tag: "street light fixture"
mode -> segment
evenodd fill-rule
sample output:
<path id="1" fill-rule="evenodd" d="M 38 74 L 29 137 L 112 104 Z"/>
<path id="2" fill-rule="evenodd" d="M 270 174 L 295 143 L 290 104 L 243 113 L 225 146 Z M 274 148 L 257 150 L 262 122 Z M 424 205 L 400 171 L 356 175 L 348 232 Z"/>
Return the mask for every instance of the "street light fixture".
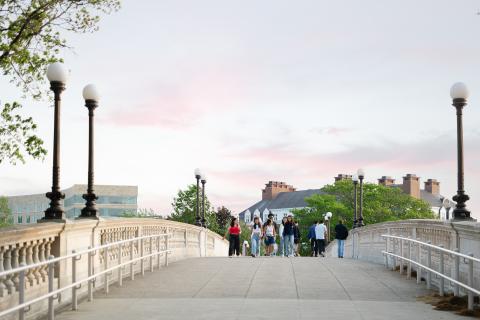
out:
<path id="1" fill-rule="evenodd" d="M 456 206 L 453 212 L 453 220 L 473 220 L 470 216 L 470 211 L 466 207 L 465 203 L 469 200 L 469 196 L 465 193 L 464 186 L 464 165 L 463 142 L 463 133 L 462 110 L 467 104 L 467 100 L 469 93 L 467 86 L 464 83 L 458 82 L 451 87 L 450 94 L 453 101 L 452 105 L 456 108 L 457 122 L 457 167 L 458 165 L 457 177 L 458 187 L 457 194 L 451 198 L 456 202 Z"/>
<path id="2" fill-rule="evenodd" d="M 194 223 L 198 226 L 202 226 L 201 217 L 200 217 L 199 198 L 199 185 L 201 176 L 201 172 L 199 168 L 196 168 L 194 172 L 194 173 L 196 180 L 196 223 Z"/>
<path id="3" fill-rule="evenodd" d="M 363 182 L 365 174 L 363 168 L 362 170 L 361 168 L 357 170 L 357 174 L 360 182 L 359 203 L 359 214 L 357 226 L 358 227 L 366 226 L 365 225 L 363 221 Z"/>
<path id="4" fill-rule="evenodd" d="M 443 206 L 446 210 L 446 220 L 448 221 L 450 217 L 449 216 L 449 212 L 452 206 L 452 202 L 447 198 L 446 197 L 443 201 Z"/>
<path id="5" fill-rule="evenodd" d="M 206 179 L 206 175 L 204 173 L 201 175 L 202 191 L 202 226 L 205 227 L 206 227 L 205 210 L 205 185 L 207 181 Z"/>
<path id="6" fill-rule="evenodd" d="M 357 218 L 357 194 L 358 176 L 353 174 L 352 179 L 354 187 L 354 213 L 353 228 L 356 228 L 357 226 L 358 221 Z"/>
<path id="7" fill-rule="evenodd" d="M 98 218 L 98 210 L 95 202 L 98 198 L 94 192 L 94 111 L 98 106 L 98 102 L 100 98 L 99 92 L 95 85 L 91 84 L 85 86 L 83 90 L 83 97 L 85 101 L 85 105 L 88 109 L 89 121 L 89 138 L 88 161 L 88 176 L 87 193 L 82 195 L 84 200 L 85 198 L 86 202 L 85 207 L 81 211 L 80 218 Z"/>
<path id="8" fill-rule="evenodd" d="M 50 65 L 47 70 L 47 77 L 50 83 L 50 88 L 54 94 L 54 130 L 53 153 L 52 184 L 52 188 L 51 192 L 46 193 L 46 197 L 50 200 L 50 204 L 45 213 L 44 220 L 58 219 L 62 220 L 65 219 L 64 209 L 60 201 L 65 198 L 65 194 L 60 191 L 59 181 L 60 177 L 60 120 L 61 98 L 61 94 L 65 89 L 65 85 L 68 78 L 68 71 L 62 63 L 57 62 Z"/>
<path id="9" fill-rule="evenodd" d="M 325 219 L 327 222 L 327 242 L 330 242 L 331 226 L 330 220 L 331 220 L 333 214 L 331 212 L 327 212 L 325 215 Z"/>

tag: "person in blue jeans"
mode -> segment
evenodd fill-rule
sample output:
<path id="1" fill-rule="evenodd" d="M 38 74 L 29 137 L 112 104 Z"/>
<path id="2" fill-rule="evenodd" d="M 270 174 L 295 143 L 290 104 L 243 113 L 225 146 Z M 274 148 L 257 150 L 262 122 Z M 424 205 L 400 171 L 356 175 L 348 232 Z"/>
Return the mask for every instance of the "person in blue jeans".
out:
<path id="1" fill-rule="evenodd" d="M 338 257 L 343 259 L 344 255 L 344 250 L 345 240 L 347 239 L 348 235 L 348 231 L 347 227 L 343 224 L 344 222 L 341 218 L 339 222 L 335 227 L 335 236 L 337 241 L 338 253 Z"/>
<path id="2" fill-rule="evenodd" d="M 260 256 L 260 240 L 263 236 L 262 225 L 260 221 L 259 217 L 255 217 L 251 229 L 251 255 L 252 257 L 256 257 Z"/>
<path id="3" fill-rule="evenodd" d="M 283 232 L 285 251 L 285 255 L 288 257 L 292 257 L 294 252 L 294 223 L 292 215 L 287 216 L 287 220 L 284 225 Z"/>
<path id="4" fill-rule="evenodd" d="M 283 234 L 284 227 L 287 220 L 287 219 L 288 218 L 284 217 L 279 227 L 280 246 L 279 249 L 281 258 L 282 257 L 286 255 L 285 244 Z"/>

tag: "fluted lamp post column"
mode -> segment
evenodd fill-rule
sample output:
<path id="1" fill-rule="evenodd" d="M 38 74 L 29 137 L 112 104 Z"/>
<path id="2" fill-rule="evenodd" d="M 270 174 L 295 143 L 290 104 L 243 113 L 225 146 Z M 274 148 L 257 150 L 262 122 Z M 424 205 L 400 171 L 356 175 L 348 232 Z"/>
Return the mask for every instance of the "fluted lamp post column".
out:
<path id="1" fill-rule="evenodd" d="M 195 225 L 200 226 L 202 226 L 201 218 L 200 216 L 199 197 L 199 185 L 201 176 L 201 172 L 200 169 L 196 168 L 194 172 L 194 173 L 196 180 L 196 220 Z"/>
<path id="2" fill-rule="evenodd" d="M 364 224 L 363 219 L 363 182 L 365 174 L 363 169 L 359 169 L 358 168 L 357 173 L 360 183 L 359 202 L 359 215 L 357 225 L 357 227 L 361 227 L 366 225 Z"/>
<path id="3" fill-rule="evenodd" d="M 354 215 L 353 224 L 353 228 L 356 228 L 358 223 L 357 216 L 357 193 L 358 177 L 357 175 L 353 175 L 352 179 L 354 187 L 353 204 L 353 211 Z"/>
<path id="4" fill-rule="evenodd" d="M 61 200 L 65 198 L 65 194 L 60 191 L 60 123 L 61 99 L 61 93 L 65 90 L 65 86 L 68 76 L 68 71 L 62 63 L 57 62 L 50 65 L 47 70 L 47 77 L 50 83 L 50 88 L 54 94 L 54 129 L 53 152 L 52 183 L 52 187 L 51 192 L 46 193 L 46 197 L 50 200 L 49 208 L 46 209 L 44 218 L 41 220 L 55 220 L 53 219 L 61 220 L 65 219 L 64 209 L 62 205 Z"/>
<path id="5" fill-rule="evenodd" d="M 86 202 L 85 207 L 81 211 L 81 218 L 98 218 L 99 216 L 97 207 L 95 202 L 98 198 L 94 192 L 94 111 L 98 106 L 98 102 L 100 98 L 100 95 L 95 85 L 89 84 L 83 88 L 83 97 L 85 100 L 85 105 L 88 109 L 89 123 L 89 136 L 88 159 L 88 176 L 87 193 L 82 195 Z"/>
<path id="6" fill-rule="evenodd" d="M 201 177 L 202 191 L 202 226 L 206 228 L 207 227 L 206 223 L 205 212 L 205 185 L 207 181 L 206 179 L 206 175 L 203 173 Z"/>
<path id="7" fill-rule="evenodd" d="M 457 183 L 458 187 L 456 195 L 451 198 L 457 203 L 453 212 L 453 220 L 473 220 L 470 216 L 470 212 L 466 207 L 466 203 L 469 199 L 469 196 L 465 193 L 464 186 L 464 163 L 463 140 L 463 124 L 462 113 L 463 109 L 467 104 L 467 99 L 469 95 L 468 89 L 464 83 L 458 82 L 451 87 L 450 94 L 453 101 L 452 105 L 456 108 L 457 122 Z"/>

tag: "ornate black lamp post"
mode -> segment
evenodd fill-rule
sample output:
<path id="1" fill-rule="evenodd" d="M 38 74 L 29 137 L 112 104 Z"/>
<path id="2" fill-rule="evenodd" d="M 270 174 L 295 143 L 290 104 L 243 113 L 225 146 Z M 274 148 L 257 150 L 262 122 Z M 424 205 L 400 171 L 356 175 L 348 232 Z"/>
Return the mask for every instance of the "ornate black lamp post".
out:
<path id="1" fill-rule="evenodd" d="M 457 176 L 458 186 L 457 194 L 451 198 L 457 203 L 453 212 L 453 220 L 473 220 L 470 216 L 470 211 L 466 207 L 466 203 L 469 199 L 469 196 L 465 193 L 464 186 L 464 165 L 463 142 L 463 130 L 462 113 L 463 107 L 467 105 L 467 100 L 469 93 L 465 83 L 458 82 L 451 87 L 450 94 L 453 101 L 452 105 L 456 108 L 457 122 L 457 158 L 458 172 Z"/>
<path id="2" fill-rule="evenodd" d="M 206 179 L 206 175 L 203 173 L 201 177 L 202 191 L 202 226 L 205 227 L 206 227 L 205 210 L 205 185 L 207 180 Z"/>
<path id="3" fill-rule="evenodd" d="M 353 228 L 356 228 L 358 223 L 357 216 L 357 193 L 358 177 L 357 175 L 353 175 L 352 179 L 354 187 L 354 199 L 353 197 L 354 203 L 354 213 Z"/>
<path id="4" fill-rule="evenodd" d="M 82 195 L 84 200 L 85 198 L 86 202 L 85 207 L 81 211 L 80 218 L 98 218 L 98 210 L 95 202 L 98 198 L 94 192 L 94 111 L 98 106 L 98 102 L 100 98 L 99 93 L 97 89 L 93 84 L 89 84 L 83 88 L 83 96 L 85 100 L 85 105 L 88 109 L 89 119 L 89 138 L 88 161 L 88 178 L 87 193 Z"/>
<path id="5" fill-rule="evenodd" d="M 202 226 L 202 223 L 200 215 L 199 200 L 199 185 L 201 176 L 201 172 L 200 169 L 196 168 L 194 172 L 196 180 L 196 223 L 194 223 L 198 226 Z"/>
<path id="6" fill-rule="evenodd" d="M 358 168 L 357 173 L 360 183 L 359 202 L 359 214 L 357 226 L 358 227 L 366 226 L 365 225 L 363 221 L 363 181 L 365 174 L 363 169 L 359 169 Z"/>
<path id="7" fill-rule="evenodd" d="M 50 65 L 47 70 L 47 77 L 50 82 L 50 88 L 54 94 L 54 130 L 53 153 L 52 187 L 51 192 L 46 193 L 46 197 L 50 200 L 50 206 L 45 212 L 44 220 L 59 219 L 65 219 L 64 209 L 60 201 L 66 196 L 60 191 L 59 181 L 60 175 L 60 118 L 61 96 L 62 91 L 65 90 L 65 86 L 68 76 L 68 72 L 62 63 L 57 62 Z"/>

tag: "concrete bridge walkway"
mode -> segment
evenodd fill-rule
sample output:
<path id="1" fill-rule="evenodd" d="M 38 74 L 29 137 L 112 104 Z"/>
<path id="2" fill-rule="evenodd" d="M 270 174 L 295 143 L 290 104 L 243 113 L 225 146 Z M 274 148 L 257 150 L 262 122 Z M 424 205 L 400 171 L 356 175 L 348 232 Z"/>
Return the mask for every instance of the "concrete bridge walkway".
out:
<path id="1" fill-rule="evenodd" d="M 263 258 L 193 258 L 174 263 L 167 268 L 151 273 L 146 273 L 144 278 L 138 277 L 134 282 L 125 281 L 122 288 L 112 285 L 108 297 L 101 292 L 97 293 L 93 303 L 85 302 L 81 303 L 78 311 L 66 311 L 56 316 L 58 320 L 149 319 L 329 319 L 335 320 L 366 319 L 406 319 L 410 320 L 423 319 L 465 319 L 452 313 L 433 310 L 430 305 L 416 301 L 416 297 L 430 293 L 421 285 L 417 285 L 414 280 L 405 280 L 403 276 L 387 270 L 380 265 L 367 263 L 356 260 L 329 258 Z"/>

